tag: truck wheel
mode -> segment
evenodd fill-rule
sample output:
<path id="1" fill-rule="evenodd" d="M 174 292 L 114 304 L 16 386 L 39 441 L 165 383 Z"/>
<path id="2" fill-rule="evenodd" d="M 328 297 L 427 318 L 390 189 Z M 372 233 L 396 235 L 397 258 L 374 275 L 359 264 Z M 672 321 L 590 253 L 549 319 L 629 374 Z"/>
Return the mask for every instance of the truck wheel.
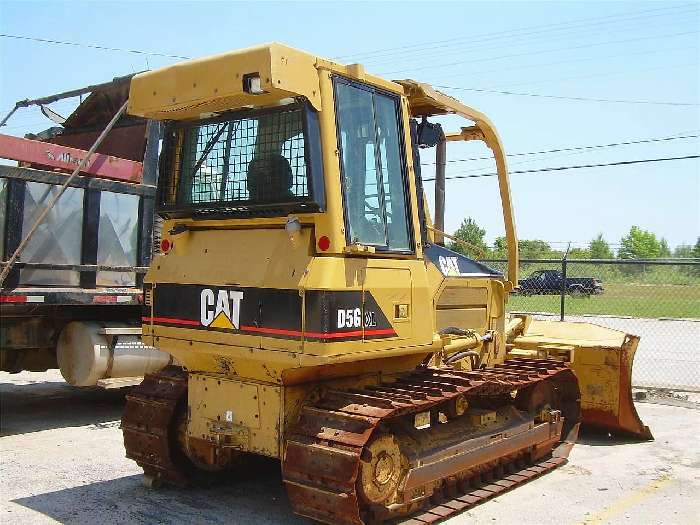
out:
<path id="1" fill-rule="evenodd" d="M 572 297 L 584 297 L 588 295 L 582 286 L 575 286 L 570 288 L 569 292 Z"/>

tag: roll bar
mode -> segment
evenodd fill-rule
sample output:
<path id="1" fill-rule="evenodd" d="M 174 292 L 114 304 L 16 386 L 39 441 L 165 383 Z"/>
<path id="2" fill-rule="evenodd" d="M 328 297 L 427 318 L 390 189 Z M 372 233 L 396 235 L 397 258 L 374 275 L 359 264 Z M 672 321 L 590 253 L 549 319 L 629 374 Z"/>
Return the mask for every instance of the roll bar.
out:
<path id="1" fill-rule="evenodd" d="M 426 116 L 449 114 L 456 114 L 474 122 L 474 126 L 464 127 L 458 132 L 445 134 L 445 142 L 479 140 L 483 141 L 492 151 L 495 158 L 508 252 L 508 263 L 507 278 L 510 284 L 510 289 L 517 285 L 519 265 L 518 245 L 514 219 L 506 159 L 502 143 L 493 123 L 482 113 L 436 90 L 429 85 L 411 80 L 397 80 L 396 82 L 402 85 L 408 98 L 412 116 Z M 436 177 L 436 192 L 441 198 L 436 199 L 435 225 L 444 225 L 444 159 L 437 159 L 442 177 Z M 446 146 L 438 144 L 438 151 Z M 444 156 L 444 148 L 440 155 Z"/>

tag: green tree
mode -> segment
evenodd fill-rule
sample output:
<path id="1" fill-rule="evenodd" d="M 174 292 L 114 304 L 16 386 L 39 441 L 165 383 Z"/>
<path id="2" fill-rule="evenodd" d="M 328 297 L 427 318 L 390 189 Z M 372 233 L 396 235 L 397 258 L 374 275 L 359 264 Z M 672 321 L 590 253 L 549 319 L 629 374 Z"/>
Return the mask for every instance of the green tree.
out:
<path id="1" fill-rule="evenodd" d="M 694 258 L 694 245 L 678 245 L 675 249 L 673 253 L 673 258 Z"/>
<path id="2" fill-rule="evenodd" d="M 505 237 L 497 237 L 494 241 L 492 250 L 491 251 L 491 255 L 495 258 L 503 258 L 507 257 L 507 245 Z"/>
<path id="3" fill-rule="evenodd" d="M 589 249 L 585 248 L 572 248 L 569 250 L 568 259 L 586 259 L 591 257 L 591 253 Z"/>
<path id="4" fill-rule="evenodd" d="M 535 240 L 522 239 L 518 240 L 519 252 L 520 259 L 537 259 L 560 258 L 562 254 L 552 249 L 550 245 L 546 242 L 541 240 Z M 502 258 L 507 256 L 506 241 L 505 237 L 499 237 L 495 239 L 493 246 L 493 256 L 497 258 Z"/>
<path id="5" fill-rule="evenodd" d="M 460 226 L 453 235 L 457 238 L 471 245 L 467 246 L 459 242 L 454 241 L 449 244 L 449 248 L 454 251 L 458 252 L 473 258 L 478 257 L 483 257 L 486 253 L 488 248 L 484 238 L 486 231 L 480 227 L 471 217 L 462 221 Z"/>
<path id="6" fill-rule="evenodd" d="M 520 258 L 529 258 L 533 259 L 558 257 L 561 255 L 554 252 L 551 247 L 547 242 L 540 240 L 530 240 L 524 239 L 519 242 Z"/>
<path id="7" fill-rule="evenodd" d="M 659 257 L 663 258 L 667 258 L 671 257 L 671 251 L 669 246 L 668 243 L 665 238 L 661 238 L 660 243 Z"/>
<path id="8" fill-rule="evenodd" d="M 621 246 L 618 255 L 620 259 L 651 259 L 660 257 L 662 248 L 662 244 L 653 233 L 642 229 L 636 226 L 632 226 L 628 234 L 621 239 Z"/>
<path id="9" fill-rule="evenodd" d="M 698 238 L 695 245 L 685 244 L 677 246 L 673 253 L 673 257 L 676 258 L 689 259 L 700 258 L 700 238 Z M 685 266 L 681 267 L 681 271 L 686 274 L 695 277 L 700 276 L 700 267 L 697 265 L 692 265 L 690 266 Z"/>
<path id="10" fill-rule="evenodd" d="M 589 250 L 591 258 L 596 259 L 613 259 L 613 253 L 608 243 L 604 240 L 602 232 L 596 238 L 590 241 L 589 246 Z"/>

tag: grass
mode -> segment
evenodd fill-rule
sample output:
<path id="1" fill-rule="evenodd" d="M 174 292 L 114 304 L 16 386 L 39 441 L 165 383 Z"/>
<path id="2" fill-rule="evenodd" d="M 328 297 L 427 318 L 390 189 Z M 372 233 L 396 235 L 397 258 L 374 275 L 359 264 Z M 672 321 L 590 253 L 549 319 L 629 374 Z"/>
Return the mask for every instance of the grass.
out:
<path id="1" fill-rule="evenodd" d="M 578 298 L 566 296 L 565 314 L 597 314 L 616 315 L 647 318 L 700 318 L 700 284 L 688 284 L 682 285 L 668 284 L 609 283 L 604 283 L 605 291 L 602 295 Z M 552 295 L 520 296 L 512 295 L 508 303 L 508 310 L 513 311 L 542 312 L 560 313 L 560 297 Z"/>

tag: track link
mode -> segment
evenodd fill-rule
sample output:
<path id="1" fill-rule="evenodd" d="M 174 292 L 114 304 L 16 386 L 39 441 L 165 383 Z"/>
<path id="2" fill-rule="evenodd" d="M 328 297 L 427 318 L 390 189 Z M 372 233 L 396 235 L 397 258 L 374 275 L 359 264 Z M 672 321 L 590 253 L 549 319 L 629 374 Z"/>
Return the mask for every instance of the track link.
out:
<path id="1" fill-rule="evenodd" d="M 287 438 L 282 468 L 284 481 L 291 504 L 297 514 L 327 523 L 353 525 L 393 520 L 400 515 L 399 522 L 408 524 L 433 523 L 476 504 L 563 463 L 578 430 L 579 408 L 579 393 L 575 376 L 566 365 L 552 360 L 516 359 L 491 368 L 471 372 L 429 368 L 409 373 L 392 382 L 362 389 L 326 392 L 319 401 L 302 409 L 298 423 Z M 535 455 L 521 454 L 509 461 L 495 461 L 493 471 L 486 469 L 469 479 L 457 479 L 458 471 L 444 477 L 446 494 L 434 484 L 426 487 L 424 498 L 418 502 L 405 498 L 404 504 L 393 504 L 388 507 L 367 504 L 357 489 L 362 457 L 367 457 L 371 437 L 379 427 L 403 417 L 425 412 L 461 396 L 483 399 L 509 396 L 514 390 L 526 392 L 546 379 L 558 393 L 565 417 L 562 435 L 567 437 L 551 457 L 552 448 L 560 439 L 558 433 L 545 451 L 539 449 Z"/>
<path id="2" fill-rule="evenodd" d="M 510 490 L 567 462 L 566 458 L 560 457 L 551 457 L 545 460 L 527 464 L 522 460 L 508 464 L 498 468 L 508 471 L 500 477 L 491 470 L 481 474 L 479 479 L 470 480 L 471 487 L 466 489 L 464 493 L 456 496 L 444 494 L 431 498 L 431 505 L 412 516 L 405 519 L 394 520 L 392 525 L 424 525 L 438 522 L 486 501 L 491 498 Z M 433 503 L 437 500 L 442 502 Z"/>
<path id="3" fill-rule="evenodd" d="M 189 474 L 184 466 L 187 462 L 179 457 L 174 441 L 176 436 L 177 410 L 180 403 L 186 402 L 187 384 L 187 375 L 180 367 L 168 366 L 162 370 L 145 376 L 143 382 L 126 395 L 126 405 L 121 424 L 127 456 L 143 468 L 146 482 L 152 485 L 157 485 L 166 482 L 182 487 L 189 483 Z"/>

